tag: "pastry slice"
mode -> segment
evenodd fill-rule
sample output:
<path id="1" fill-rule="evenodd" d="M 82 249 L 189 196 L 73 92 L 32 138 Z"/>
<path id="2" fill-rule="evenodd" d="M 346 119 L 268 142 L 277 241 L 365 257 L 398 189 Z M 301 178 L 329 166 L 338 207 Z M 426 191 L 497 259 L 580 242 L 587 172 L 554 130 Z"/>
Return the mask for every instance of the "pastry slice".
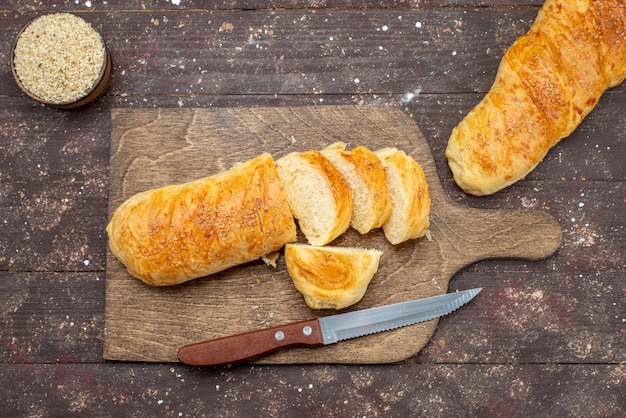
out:
<path id="1" fill-rule="evenodd" d="M 300 229 L 310 244 L 316 246 L 323 246 L 330 242 L 346 231 L 350 224 L 353 208 L 352 196 L 348 183 L 343 175 L 317 149 L 304 152 L 288 154 L 276 161 L 278 174 L 285 188 L 287 199 L 293 215 L 298 221 Z"/>
<path id="2" fill-rule="evenodd" d="M 353 203 L 353 209 L 350 226 L 363 235 L 374 229 L 381 227 L 389 218 L 391 214 L 391 204 L 388 193 L 384 168 L 377 156 L 370 150 L 363 146 L 359 146 L 349 151 L 345 151 L 346 143 L 338 142 L 328 146 L 321 151 L 344 176 L 348 182 L 352 193 Z"/>
<path id="3" fill-rule="evenodd" d="M 385 170 L 388 190 L 392 206 L 392 212 L 390 218 L 382 227 L 386 238 L 393 245 L 424 236 L 429 226 L 430 203 L 430 196 L 426 179 L 423 171 L 417 162 L 403 151 L 393 148 L 385 148 L 375 152 L 382 163 Z"/>
<path id="4" fill-rule="evenodd" d="M 382 252 L 378 250 L 357 248 L 327 246 L 323 247 L 315 247 L 304 244 L 293 243 L 285 245 L 285 259 L 288 271 L 296 288 L 303 294 L 306 304 L 312 309 L 340 309 L 353 305 L 362 299 L 372 278 L 378 269 L 380 259 Z"/>

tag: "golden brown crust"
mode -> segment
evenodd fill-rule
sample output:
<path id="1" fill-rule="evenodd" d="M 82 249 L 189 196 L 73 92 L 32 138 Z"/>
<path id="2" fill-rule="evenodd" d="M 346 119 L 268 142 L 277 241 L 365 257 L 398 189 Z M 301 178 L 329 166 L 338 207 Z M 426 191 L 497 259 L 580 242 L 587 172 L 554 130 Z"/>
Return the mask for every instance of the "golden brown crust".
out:
<path id="1" fill-rule="evenodd" d="M 254 260 L 281 248 L 285 243 L 295 241 L 296 227 L 272 158 L 268 153 L 236 166 L 226 172 L 180 185 L 172 185 L 140 193 L 130 198 L 118 207 L 106 229 L 109 236 L 109 245 L 112 252 L 127 268 L 131 275 L 151 285 L 159 286 L 174 285 L 223 270 L 233 266 Z"/>
<path id="2" fill-rule="evenodd" d="M 392 208 L 388 193 L 384 168 L 378 157 L 370 150 L 363 146 L 357 146 L 345 155 L 344 158 L 352 163 L 356 170 L 365 181 L 369 190 L 373 202 L 372 207 L 374 213 L 378 214 L 376 222 L 372 223 L 368 228 L 372 229 L 380 227 L 390 218 Z"/>
<path id="3" fill-rule="evenodd" d="M 395 148 L 385 148 L 375 152 L 384 166 L 392 205 L 392 213 L 389 219 L 383 226 L 384 235 L 391 244 L 396 245 L 408 240 L 418 238 L 425 235 L 429 227 L 431 200 L 427 181 L 421 166 L 410 156 L 403 151 Z"/>
<path id="4" fill-rule="evenodd" d="M 382 252 L 372 249 L 332 247 L 316 247 L 300 244 L 287 244 L 285 248 L 285 259 L 288 271 L 296 288 L 302 293 L 308 306 L 314 309 L 341 309 L 354 304 L 362 299 L 371 280 L 377 270 Z"/>
<path id="5" fill-rule="evenodd" d="M 584 1 L 546 0 L 529 32 L 518 39 L 505 54 L 501 62 L 493 85 L 484 98 L 454 129 L 449 140 L 446 155 L 455 180 L 460 187 L 470 194 L 481 195 L 491 194 L 521 179 L 536 167 L 551 147 L 570 134 L 593 108 L 605 90 L 622 82 L 626 76 L 626 4 L 619 0 Z"/>
<path id="6" fill-rule="evenodd" d="M 354 205 L 351 221 L 351 226 L 361 234 L 365 234 L 373 229 L 381 227 L 389 218 L 391 214 L 391 204 L 388 193 L 384 168 L 377 156 L 370 150 L 362 145 L 346 152 L 344 143 L 333 143 L 321 151 L 345 176 L 351 188 Z M 351 181 L 351 177 L 347 171 L 352 172 L 356 178 Z"/>

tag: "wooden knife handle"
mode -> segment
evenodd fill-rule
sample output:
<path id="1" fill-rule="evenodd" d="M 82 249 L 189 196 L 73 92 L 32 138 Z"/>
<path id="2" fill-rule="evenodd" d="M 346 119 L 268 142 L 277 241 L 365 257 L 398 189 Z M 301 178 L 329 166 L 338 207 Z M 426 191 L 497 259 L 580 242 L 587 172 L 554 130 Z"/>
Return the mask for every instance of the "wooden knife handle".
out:
<path id="1" fill-rule="evenodd" d="M 296 345 L 303 345 L 314 346 L 323 344 L 323 336 L 318 318 L 304 321 L 295 322 L 283 325 L 206 341 L 185 345 L 178 350 L 178 358 L 182 363 L 201 366 L 225 364 L 248 359 L 271 352 L 280 348 Z"/>

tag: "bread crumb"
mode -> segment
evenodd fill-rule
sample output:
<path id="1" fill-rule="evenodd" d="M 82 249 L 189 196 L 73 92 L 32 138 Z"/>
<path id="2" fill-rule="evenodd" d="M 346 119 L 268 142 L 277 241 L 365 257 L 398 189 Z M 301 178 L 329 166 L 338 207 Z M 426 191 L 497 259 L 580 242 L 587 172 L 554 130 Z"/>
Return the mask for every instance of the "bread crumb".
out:
<path id="1" fill-rule="evenodd" d="M 263 262 L 268 266 L 270 266 L 276 268 L 277 266 L 277 261 L 279 257 L 280 253 L 278 252 L 274 252 L 267 254 L 262 257 Z"/>

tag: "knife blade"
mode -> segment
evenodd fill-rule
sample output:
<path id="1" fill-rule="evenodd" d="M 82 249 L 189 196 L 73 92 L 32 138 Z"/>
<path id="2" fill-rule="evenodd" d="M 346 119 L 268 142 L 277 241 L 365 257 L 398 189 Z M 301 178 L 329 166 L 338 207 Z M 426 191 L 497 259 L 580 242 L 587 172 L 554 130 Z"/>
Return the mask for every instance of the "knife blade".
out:
<path id="1" fill-rule="evenodd" d="M 340 341 L 398 328 L 430 320 L 449 314 L 468 302 L 480 292 L 481 288 L 472 289 L 366 309 L 306 320 L 200 342 L 185 345 L 178 350 L 178 359 L 183 363 L 191 365 L 204 366 L 225 364 L 250 359 L 283 348 L 296 345 L 315 346 L 332 344 Z"/>

